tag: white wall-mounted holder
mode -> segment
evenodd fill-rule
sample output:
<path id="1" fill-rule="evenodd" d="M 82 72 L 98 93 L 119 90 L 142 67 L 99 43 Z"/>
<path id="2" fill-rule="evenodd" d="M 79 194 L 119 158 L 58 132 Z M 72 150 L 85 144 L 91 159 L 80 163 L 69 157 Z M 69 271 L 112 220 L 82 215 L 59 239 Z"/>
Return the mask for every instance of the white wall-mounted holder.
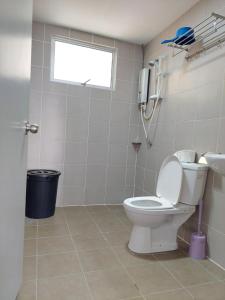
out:
<path id="1" fill-rule="evenodd" d="M 225 16 L 216 13 L 212 13 L 211 15 L 202 21 L 187 32 L 179 37 L 179 39 L 182 39 L 182 45 L 177 44 L 174 42 L 172 42 L 167 45 L 173 49 L 173 57 L 183 52 L 186 52 L 186 56 L 185 56 L 187 60 L 191 59 L 212 48 L 220 46 L 225 42 Z M 196 41 L 189 45 L 187 44 L 190 40 L 190 36 L 194 31 L 194 37 Z"/>
<path id="2" fill-rule="evenodd" d="M 220 154 L 208 152 L 201 156 L 201 157 L 199 161 L 201 163 L 207 163 L 210 168 L 214 171 L 224 176 L 225 176 L 225 154 Z"/>

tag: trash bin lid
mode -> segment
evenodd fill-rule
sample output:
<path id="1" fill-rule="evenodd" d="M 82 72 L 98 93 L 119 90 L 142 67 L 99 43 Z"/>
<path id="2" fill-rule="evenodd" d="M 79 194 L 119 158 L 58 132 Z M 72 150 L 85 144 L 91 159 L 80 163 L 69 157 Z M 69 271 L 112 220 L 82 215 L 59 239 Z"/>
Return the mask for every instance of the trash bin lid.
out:
<path id="1" fill-rule="evenodd" d="M 31 176 L 42 177 L 48 177 L 57 176 L 61 175 L 61 172 L 57 170 L 43 169 L 32 169 L 27 171 L 27 175 Z"/>

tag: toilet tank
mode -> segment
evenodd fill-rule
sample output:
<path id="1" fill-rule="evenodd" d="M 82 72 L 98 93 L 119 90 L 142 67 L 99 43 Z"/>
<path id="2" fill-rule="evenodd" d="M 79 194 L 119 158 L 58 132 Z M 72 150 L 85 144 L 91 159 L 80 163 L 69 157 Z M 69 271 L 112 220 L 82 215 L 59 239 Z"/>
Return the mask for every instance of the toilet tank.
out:
<path id="1" fill-rule="evenodd" d="M 179 202 L 186 204 L 196 206 L 194 205 L 198 205 L 199 202 L 202 198 L 204 193 L 207 176 L 208 168 L 208 166 L 203 164 L 191 163 L 181 163 L 182 165 L 184 174 L 183 175 L 182 187 Z"/>

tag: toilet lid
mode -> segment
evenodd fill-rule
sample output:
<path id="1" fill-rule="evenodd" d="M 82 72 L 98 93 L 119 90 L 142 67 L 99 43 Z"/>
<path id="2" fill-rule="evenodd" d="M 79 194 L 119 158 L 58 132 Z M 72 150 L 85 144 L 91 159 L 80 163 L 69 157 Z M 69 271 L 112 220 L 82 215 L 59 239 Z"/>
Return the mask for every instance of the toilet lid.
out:
<path id="1" fill-rule="evenodd" d="M 172 203 L 170 204 L 176 205 L 179 200 L 182 184 L 183 171 L 182 166 L 178 159 L 174 156 L 169 156 L 164 160 L 160 170 L 159 172 L 157 184 L 156 193 L 158 197 L 162 197 L 166 199 Z"/>

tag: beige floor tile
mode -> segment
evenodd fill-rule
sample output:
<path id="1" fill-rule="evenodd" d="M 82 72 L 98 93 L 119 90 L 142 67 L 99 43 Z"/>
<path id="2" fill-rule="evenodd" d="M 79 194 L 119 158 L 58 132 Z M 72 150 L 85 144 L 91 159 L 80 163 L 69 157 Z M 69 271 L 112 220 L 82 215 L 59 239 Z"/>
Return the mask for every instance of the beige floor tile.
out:
<path id="1" fill-rule="evenodd" d="M 79 253 L 79 256 L 81 260 L 82 266 L 85 272 L 92 271 L 107 269 L 111 269 L 120 267 L 120 264 L 117 259 L 113 252 L 108 248 L 103 248 L 105 249 L 100 249 L 88 251 L 84 251 Z"/>
<path id="2" fill-rule="evenodd" d="M 86 275 L 94 300 L 114 300 L 138 297 L 139 293 L 136 287 L 127 275 L 123 269 L 119 268 L 119 269 L 99 271 L 90 272 Z"/>
<path id="3" fill-rule="evenodd" d="M 34 239 L 27 239 L 29 240 L 24 240 L 24 256 L 32 256 L 36 255 L 36 241 L 38 240 Z"/>
<path id="4" fill-rule="evenodd" d="M 109 211 L 108 206 L 102 205 L 97 205 L 95 206 L 87 206 L 87 208 L 88 212 L 94 215 L 104 216 L 105 214 L 109 213 Z"/>
<path id="5" fill-rule="evenodd" d="M 63 208 L 57 208 L 55 212 L 54 216 L 47 218 L 43 219 L 39 219 L 38 222 L 39 225 L 47 225 L 60 224 L 64 224 L 66 221 L 65 214 Z"/>
<path id="6" fill-rule="evenodd" d="M 64 207 L 64 212 L 67 219 L 71 219 L 84 218 L 90 218 L 90 214 L 88 212 L 87 208 L 83 206 L 73 206 L 75 207 L 69 206 L 71 207 Z"/>
<path id="7" fill-rule="evenodd" d="M 36 300 L 36 280 L 30 280 L 32 281 L 28 281 L 23 284 L 22 285 L 22 286 L 16 300 Z"/>
<path id="8" fill-rule="evenodd" d="M 25 226 L 24 233 L 24 239 L 33 239 L 37 237 L 37 226 Z"/>
<path id="9" fill-rule="evenodd" d="M 64 277 L 56 278 L 52 278 L 42 279 L 38 280 L 38 300 L 86 300 L 90 299 L 89 297 L 88 290 L 85 284 L 85 282 L 81 275 L 75 274 L 77 275 L 71 275 Z"/>
<path id="10" fill-rule="evenodd" d="M 24 282 L 30 280 L 36 279 L 36 257 L 34 256 L 30 257 L 24 257 L 23 264 L 23 280 Z"/>
<path id="11" fill-rule="evenodd" d="M 38 222 L 38 220 L 25 217 L 25 226 L 36 226 Z"/>
<path id="12" fill-rule="evenodd" d="M 163 252 L 159 253 L 155 253 L 154 255 L 157 260 L 158 261 L 164 263 L 170 262 L 170 263 L 174 261 L 175 262 L 179 259 L 188 257 L 187 256 L 187 254 L 182 251 L 178 250 L 175 251 Z"/>
<path id="13" fill-rule="evenodd" d="M 117 217 L 113 216 L 103 216 L 105 217 L 101 217 L 96 220 L 96 222 L 102 232 L 106 232 L 119 231 L 125 230 L 127 229 L 125 225 Z"/>
<path id="14" fill-rule="evenodd" d="M 94 250 L 104 248 L 108 246 L 108 244 L 106 240 L 104 239 L 100 233 L 97 233 L 96 236 L 97 237 L 87 238 L 80 235 L 76 236 L 73 236 L 73 239 L 76 247 L 78 251 L 89 250 Z"/>
<path id="15" fill-rule="evenodd" d="M 203 267 L 217 278 L 217 279 L 221 280 L 225 279 L 225 271 L 221 268 L 212 262 L 208 260 L 202 260 L 198 262 L 203 266 Z"/>
<path id="16" fill-rule="evenodd" d="M 127 269 L 129 273 L 138 287 L 141 293 L 145 295 L 148 294 L 156 292 L 174 289 L 180 288 L 181 287 L 175 279 L 158 263 L 154 263 L 146 266 L 140 265 L 141 266 L 129 267 Z"/>
<path id="17" fill-rule="evenodd" d="M 67 252 L 69 253 L 61 254 L 57 254 L 38 256 L 38 278 L 43 278 L 59 276 L 68 275 L 68 274 L 77 273 L 81 272 L 79 262 L 76 253 L 72 252 Z"/>
<path id="18" fill-rule="evenodd" d="M 208 272 L 197 262 L 188 257 L 184 257 L 186 258 L 179 258 L 169 261 L 162 262 L 170 271 L 184 286 L 188 286 L 196 284 L 200 284 L 215 281 L 215 277 Z"/>
<path id="19" fill-rule="evenodd" d="M 176 291 L 165 292 L 158 294 L 150 295 L 146 297 L 146 300 L 193 300 L 193 298 L 184 290 L 178 290 Z"/>
<path id="20" fill-rule="evenodd" d="M 68 236 L 64 236 L 66 237 L 56 237 L 44 238 L 40 238 L 37 240 L 38 248 L 38 255 L 48 254 L 52 254 L 56 253 L 73 251 L 74 249 L 73 243 L 70 237 Z"/>
<path id="21" fill-rule="evenodd" d="M 191 294 L 193 295 L 195 300 L 224 300 L 225 298 L 225 283 L 219 282 L 215 283 L 209 284 L 193 287 L 192 287 L 189 289 Z"/>
<path id="22" fill-rule="evenodd" d="M 129 240 L 130 232 L 126 230 L 124 231 L 116 231 L 112 232 L 104 233 L 104 236 L 108 242 L 111 246 L 126 246 Z"/>
<path id="23" fill-rule="evenodd" d="M 69 235 L 68 229 L 66 225 L 64 224 L 53 224 L 49 225 L 42 225 L 38 226 L 38 237 L 49 237 L 64 236 Z"/>
<path id="24" fill-rule="evenodd" d="M 86 220 L 84 219 L 80 221 L 77 221 L 69 222 L 69 229 L 71 234 L 74 235 L 81 235 L 81 236 L 89 238 L 94 237 L 99 233 L 99 230 L 95 224 L 95 223 L 90 220 Z"/>
<path id="25" fill-rule="evenodd" d="M 121 263 L 125 266 L 131 266 L 143 264 L 145 265 L 149 263 L 156 262 L 156 260 L 153 255 L 139 255 L 135 254 L 128 250 L 127 246 L 121 246 L 117 247 L 113 247 L 113 250 Z"/>

